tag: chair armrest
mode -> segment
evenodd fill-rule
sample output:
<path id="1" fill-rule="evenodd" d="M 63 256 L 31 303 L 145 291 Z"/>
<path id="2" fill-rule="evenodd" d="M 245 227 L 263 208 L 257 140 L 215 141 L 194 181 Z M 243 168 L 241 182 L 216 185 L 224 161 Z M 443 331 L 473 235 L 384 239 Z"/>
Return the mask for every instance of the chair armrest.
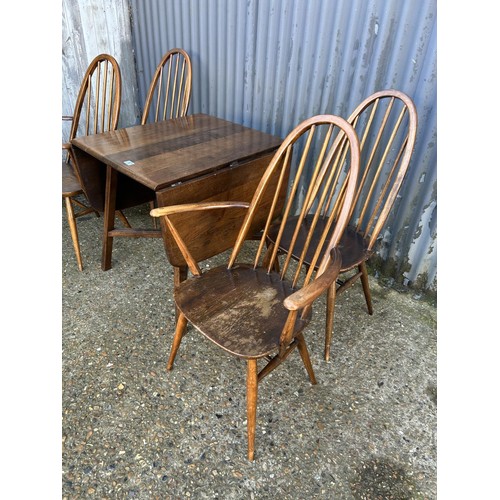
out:
<path id="1" fill-rule="evenodd" d="M 313 281 L 301 289 L 286 298 L 283 303 L 286 308 L 291 311 L 298 310 L 310 305 L 325 291 L 326 291 L 337 278 L 339 274 L 342 260 L 340 250 L 336 247 L 331 250 L 330 254 L 331 260 L 323 273 Z"/>
<path id="2" fill-rule="evenodd" d="M 71 144 L 69 143 L 62 143 L 62 149 L 65 150 L 70 150 L 71 148 Z"/>
<path id="3" fill-rule="evenodd" d="M 150 215 L 156 217 L 165 216 L 193 211 L 228 208 L 248 208 L 250 204 L 246 202 L 230 201 L 225 202 L 211 202 L 187 204 L 169 206 L 156 208 L 151 210 Z"/>
<path id="4" fill-rule="evenodd" d="M 185 242 L 169 216 L 188 212 L 230 208 L 248 208 L 250 203 L 235 201 L 224 201 L 222 202 L 210 202 L 175 205 L 163 207 L 155 208 L 150 211 L 150 215 L 154 217 L 164 217 L 164 221 L 169 230 L 193 275 L 201 276 L 201 271 L 196 261 L 190 252 Z"/>

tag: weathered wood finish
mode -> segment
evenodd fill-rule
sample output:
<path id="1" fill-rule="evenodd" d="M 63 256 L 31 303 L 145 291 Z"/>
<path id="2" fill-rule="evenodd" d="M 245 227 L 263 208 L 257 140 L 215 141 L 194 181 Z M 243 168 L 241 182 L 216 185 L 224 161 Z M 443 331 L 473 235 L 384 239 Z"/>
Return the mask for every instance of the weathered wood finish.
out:
<path id="1" fill-rule="evenodd" d="M 203 114 L 199 114 L 136 126 L 74 140 L 73 149 L 78 159 L 82 177 L 88 176 L 96 180 L 94 194 L 100 206 L 119 207 L 139 200 L 148 201 L 151 194 L 155 195 L 158 206 L 210 199 L 227 200 L 229 196 L 240 196 L 249 201 L 265 168 L 265 163 L 262 159 L 276 150 L 281 142 L 279 138 L 238 124 Z M 210 251 L 213 255 L 232 246 L 235 238 L 235 221 L 241 221 L 241 212 L 235 219 L 228 218 L 221 219 L 218 224 L 219 240 Z M 104 271 L 111 268 L 112 236 L 135 236 L 132 231 L 115 232 L 111 215 L 105 219 L 102 267 Z M 178 269 L 186 265 L 163 226 L 166 252 L 176 269 L 176 276 L 185 275 L 185 270 Z M 107 176 L 113 176 L 107 184 Z M 110 167 L 107 175 L 106 165 Z"/>
<path id="2" fill-rule="evenodd" d="M 176 302 L 189 321 L 195 324 L 199 318 L 204 318 L 202 333 L 220 347 L 231 354 L 245 359 L 260 358 L 273 353 L 279 344 L 283 326 L 287 320 L 289 311 L 283 304 L 284 300 L 295 291 L 288 282 L 281 279 L 278 273 L 269 273 L 263 268 L 254 269 L 252 265 L 240 264 L 231 268 L 219 267 L 212 269 L 203 274 L 203 279 L 188 279 L 185 285 L 178 288 L 175 295 Z M 294 337 L 306 326 L 310 319 L 310 313 L 304 318 L 298 318 L 294 325 Z M 235 321 L 242 328 L 235 328 Z"/>
<path id="3" fill-rule="evenodd" d="M 142 125 L 149 121 L 157 121 L 178 118 L 186 115 L 191 97 L 192 77 L 192 67 L 190 58 L 186 51 L 179 48 L 175 48 L 166 53 L 158 65 L 152 79 L 147 95 L 141 122 Z"/>
<path id="4" fill-rule="evenodd" d="M 248 445 L 248 458 L 250 461 L 254 461 L 255 445 L 256 416 L 257 408 L 258 384 L 258 371 L 257 362 L 254 358 L 247 361 L 247 423 Z"/>
<path id="5" fill-rule="evenodd" d="M 310 321 L 313 302 L 332 286 L 338 275 L 341 265 L 340 252 L 336 247 L 346 226 L 354 196 L 359 167 L 359 142 L 353 128 L 344 119 L 331 115 L 320 115 L 306 120 L 296 127 L 282 143 L 265 170 L 249 204 L 242 201 L 210 201 L 218 192 L 218 188 L 201 198 L 205 202 L 162 207 L 152 210 L 151 215 L 160 217 L 194 276 L 176 284 L 174 296 L 178 310 L 178 321 L 167 369 L 171 369 L 188 321 L 207 338 L 227 352 L 247 361 L 247 406 L 248 460 L 254 459 L 258 383 L 288 357 L 297 347 L 312 384 L 317 383 L 302 332 Z M 300 266 L 285 264 L 280 272 L 274 271 L 278 253 L 266 249 L 267 234 L 276 218 L 280 219 L 283 227 L 291 216 L 293 200 L 295 211 L 309 210 L 324 183 L 328 189 L 340 179 L 339 188 L 328 201 L 322 200 L 335 208 L 325 228 L 325 236 L 331 230 L 331 237 L 326 245 L 321 244 L 313 259 L 318 265 L 318 272 L 300 273 Z M 221 266 L 203 273 L 196 259 L 202 254 L 208 230 L 205 215 L 211 211 L 232 221 L 229 211 L 235 211 L 240 216 L 242 209 L 245 213 L 227 266 Z M 254 261 L 250 263 L 238 262 L 244 242 L 255 232 L 257 219 L 262 233 Z M 313 177 L 307 180 L 305 165 L 313 162 Z M 184 215 L 190 213 L 193 220 L 186 232 Z M 197 222 L 202 226 L 201 242 L 196 242 Z M 258 372 L 257 360 L 265 360 L 265 366 Z M 286 197 L 289 176 L 294 179 Z M 319 133 L 325 127 L 326 135 Z"/>
<path id="6" fill-rule="evenodd" d="M 349 226 L 342 236 L 338 247 L 342 253 L 342 274 L 354 270 L 354 274 L 348 275 L 343 282 L 339 280 L 337 289 L 329 291 L 327 302 L 327 315 L 325 329 L 325 359 L 329 360 L 333 323 L 334 296 L 348 289 L 360 278 L 369 314 L 373 313 L 366 263 L 372 254 L 381 231 L 393 206 L 407 172 L 415 143 L 417 127 L 417 114 L 414 102 L 405 94 L 396 90 L 383 90 L 368 97 L 354 110 L 348 120 L 354 127 L 359 137 L 362 158 L 360 176 L 351 210 Z M 279 251 L 309 267 L 315 265 L 311 251 L 306 252 L 305 258 L 301 260 L 302 251 L 309 236 L 314 216 L 308 213 L 304 218 L 297 236 L 297 242 L 292 248 L 292 243 L 296 226 L 296 220 L 288 222 L 279 244 Z M 321 241 L 326 225 L 325 212 L 321 210 L 321 218 L 313 234 L 313 248 L 322 245 Z M 277 240 L 279 227 L 275 226 L 270 232 L 270 241 L 272 246 Z"/>
<path id="7" fill-rule="evenodd" d="M 73 117 L 63 116 L 63 120 L 71 120 L 69 141 L 73 140 L 77 135 L 89 135 L 112 130 L 117 127 L 121 103 L 121 77 L 119 65 L 112 56 L 105 54 L 99 54 L 89 65 L 83 78 L 75 106 Z M 76 220 L 77 218 L 92 212 L 98 213 L 89 199 L 90 207 L 80 202 L 76 197 L 87 193 L 69 143 L 62 145 L 68 153 L 62 165 L 62 195 L 65 200 L 69 226 L 79 269 L 83 270 Z M 73 210 L 75 206 L 81 207 L 78 211 Z"/>

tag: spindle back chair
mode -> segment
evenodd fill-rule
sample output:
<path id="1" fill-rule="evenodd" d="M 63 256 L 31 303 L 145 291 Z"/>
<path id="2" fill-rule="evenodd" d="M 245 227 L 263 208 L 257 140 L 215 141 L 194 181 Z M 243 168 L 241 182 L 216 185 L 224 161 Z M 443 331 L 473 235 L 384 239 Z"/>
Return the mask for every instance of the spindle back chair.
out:
<path id="1" fill-rule="evenodd" d="M 355 189 L 359 167 L 359 142 L 353 128 L 344 119 L 331 115 L 319 115 L 303 121 L 285 139 L 267 167 L 250 204 L 241 202 L 213 202 L 165 207 L 152 210 L 152 216 L 161 217 L 179 246 L 193 276 L 177 285 L 173 294 L 179 314 L 167 369 L 171 370 L 188 322 L 207 338 L 228 353 L 247 361 L 247 404 L 248 458 L 253 461 L 256 422 L 257 386 L 262 379 L 284 361 L 297 346 L 311 383 L 317 383 L 302 332 L 310 321 L 313 302 L 335 281 L 341 266 L 340 253 L 336 247 L 347 224 Z M 206 210 L 219 210 L 222 216 L 234 209 L 247 211 L 227 264 L 203 272 L 199 264 L 191 254 L 176 225 L 176 217 L 188 212 L 199 211 L 201 218 Z M 277 252 L 267 248 L 268 231 L 278 219 L 280 229 L 292 220 L 297 233 L 304 230 L 299 221 L 308 214 L 312 206 L 327 206 L 331 207 L 319 245 L 312 249 L 312 264 L 307 273 L 289 259 L 277 270 Z M 248 242 L 255 217 L 261 217 L 263 212 L 267 215 L 260 241 Z M 249 244 L 254 254 L 253 262 L 247 262 L 242 252 Z M 308 234 L 303 240 L 307 243 L 300 255 L 307 253 L 309 244 L 314 244 Z M 283 187 L 288 188 L 286 201 L 282 203 Z M 259 372 L 257 366 L 257 360 L 264 360 L 265 364 Z M 333 196 L 327 196 L 334 184 Z M 319 218 L 313 217 L 312 228 Z M 268 189 L 272 190 L 275 196 L 269 196 Z"/>
<path id="2" fill-rule="evenodd" d="M 349 288 L 360 278 L 369 314 L 373 314 L 373 309 L 366 265 L 366 261 L 372 256 L 381 232 L 393 207 L 408 169 L 416 138 L 417 124 L 417 110 L 410 97 L 400 91 L 390 89 L 374 93 L 359 104 L 347 120 L 355 129 L 360 141 L 361 160 L 359 180 L 351 210 L 348 228 L 344 231 L 339 246 L 342 256 L 341 274 L 356 269 L 355 273 L 344 280 L 339 280 L 330 287 L 327 297 L 327 310 L 325 330 L 325 359 L 329 360 L 331 339 L 333 328 L 333 317 L 335 296 Z M 305 243 L 303 239 L 292 248 L 290 244 L 290 236 L 279 241 L 279 251 L 288 258 L 292 257 L 298 260 L 297 249 L 301 249 Z M 320 244 L 326 215 L 323 210 L 312 237 L 316 244 Z M 276 244 L 278 228 L 274 226 L 269 234 L 270 248 Z M 299 262 L 307 267 L 318 265 L 308 256 Z M 304 220 L 304 226 L 309 226 L 313 215 L 308 215 Z M 286 227 L 285 233 L 289 233 L 291 229 Z"/>
<path id="3" fill-rule="evenodd" d="M 62 163 L 62 196 L 65 201 L 67 216 L 72 238 L 73 245 L 79 269 L 83 271 L 83 265 L 80 248 L 76 221 L 78 217 L 92 213 L 99 214 L 95 208 L 89 205 L 88 197 L 83 185 L 82 180 L 71 150 L 71 140 L 78 136 L 94 134 L 117 129 L 121 103 L 121 75 L 119 66 L 115 58 L 107 54 L 100 54 L 93 59 L 86 71 L 81 84 L 72 116 L 63 116 L 63 120 L 70 120 L 71 124 L 68 142 L 62 145 L 65 157 Z M 120 217 L 125 217 L 120 213 Z"/>
<path id="4" fill-rule="evenodd" d="M 142 117 L 141 124 L 145 124 L 149 121 L 156 121 L 182 117 L 186 115 L 191 97 L 192 77 L 192 67 L 190 58 L 186 51 L 179 48 L 175 48 L 166 53 L 158 65 L 151 81 L 146 100 Z"/>

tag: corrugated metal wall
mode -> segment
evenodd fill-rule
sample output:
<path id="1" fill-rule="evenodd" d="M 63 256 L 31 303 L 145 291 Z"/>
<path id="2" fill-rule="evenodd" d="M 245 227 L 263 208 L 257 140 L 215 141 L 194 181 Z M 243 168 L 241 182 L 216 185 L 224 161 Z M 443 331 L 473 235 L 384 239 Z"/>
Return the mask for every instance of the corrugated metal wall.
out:
<path id="1" fill-rule="evenodd" d="M 140 104 L 144 102 L 151 77 L 163 53 L 176 46 L 187 50 L 193 61 L 193 93 L 190 111 L 212 114 L 283 137 L 302 119 L 317 113 L 331 113 L 347 116 L 361 100 L 376 90 L 396 88 L 405 92 L 414 99 L 419 115 L 419 128 L 416 147 L 409 173 L 398 203 L 386 227 L 377 264 L 379 271 L 403 284 L 411 284 L 418 290 L 436 291 L 436 215 L 437 203 L 436 180 L 436 0 L 206 0 L 131 0 Z"/>
<path id="2" fill-rule="evenodd" d="M 63 0 L 63 114 L 71 111 L 86 64 L 99 52 L 109 52 L 119 60 L 124 80 L 124 94 L 120 126 L 138 123 L 148 86 L 156 65 L 168 49 L 181 46 L 191 54 L 193 66 L 193 92 L 190 111 L 208 113 L 284 137 L 302 119 L 317 113 L 332 113 L 347 117 L 361 99 L 377 90 L 390 87 L 402 90 L 414 99 L 419 115 L 419 128 L 416 146 L 409 173 L 394 211 L 387 224 L 375 264 L 381 274 L 418 290 L 435 293 L 437 285 L 437 273 L 436 104 L 436 0 L 91 0 Z"/>

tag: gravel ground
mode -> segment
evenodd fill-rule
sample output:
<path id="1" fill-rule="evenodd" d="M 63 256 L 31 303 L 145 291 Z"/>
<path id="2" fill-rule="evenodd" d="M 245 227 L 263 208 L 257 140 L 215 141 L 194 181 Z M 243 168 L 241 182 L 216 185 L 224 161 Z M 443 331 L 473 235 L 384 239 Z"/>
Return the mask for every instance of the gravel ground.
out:
<path id="1" fill-rule="evenodd" d="M 436 308 L 406 293 L 397 292 L 370 278 L 375 314 L 369 317 L 359 284 L 337 299 L 331 362 L 323 361 L 324 302 L 319 300 L 306 336 L 318 384 L 311 386 L 298 354 L 294 354 L 259 385 L 255 462 L 247 462 L 245 383 L 246 364 L 220 350 L 190 327 L 170 373 L 165 368 L 174 330 L 173 275 L 160 239 L 115 239 L 112 269 L 104 273 L 100 268 L 102 218 L 88 217 L 78 222 L 85 271 L 78 271 L 63 208 L 62 321 L 62 498 L 96 498 L 181 499 L 188 498 L 250 499 L 259 498 L 302 499 L 436 499 Z M 127 212 L 133 226 L 147 226 L 151 224 L 146 206 Z M 208 268 L 224 261 L 225 254 L 202 264 Z"/>

